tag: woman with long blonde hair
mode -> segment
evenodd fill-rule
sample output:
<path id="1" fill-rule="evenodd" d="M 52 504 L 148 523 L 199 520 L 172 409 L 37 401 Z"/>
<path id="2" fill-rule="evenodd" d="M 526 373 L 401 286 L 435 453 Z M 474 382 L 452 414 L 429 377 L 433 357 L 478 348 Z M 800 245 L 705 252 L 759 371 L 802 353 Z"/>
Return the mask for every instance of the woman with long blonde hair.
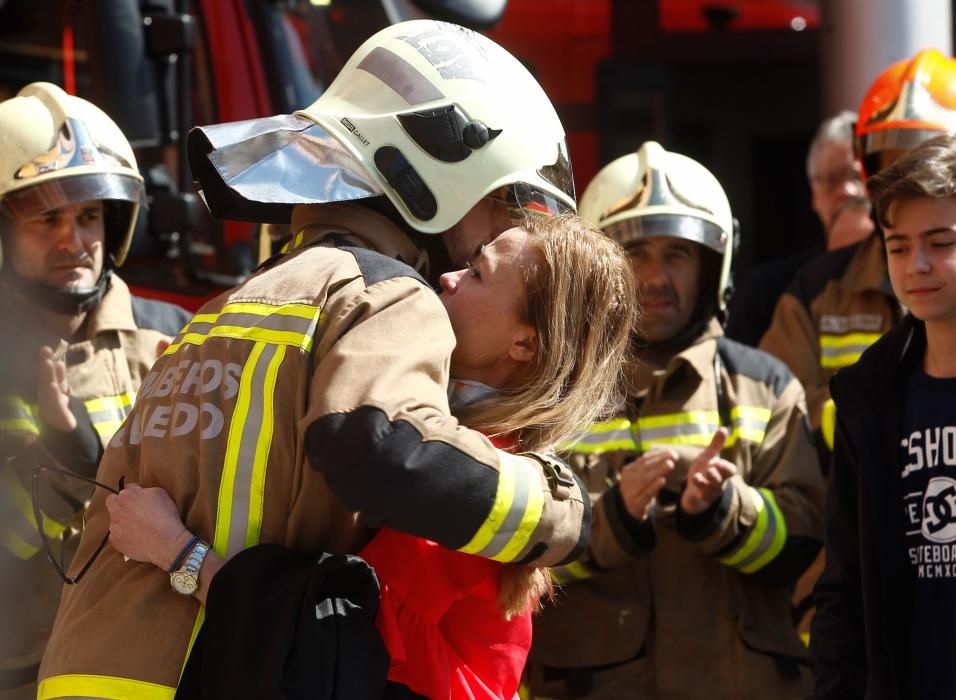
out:
<path id="1" fill-rule="evenodd" d="M 610 410 L 622 394 L 623 368 L 637 320 L 635 285 L 626 253 L 617 244 L 572 215 L 553 218 L 531 216 L 483 247 L 464 269 L 441 276 L 441 297 L 458 341 L 451 360 L 450 405 L 461 422 L 486 434 L 497 446 L 517 452 L 546 452 Z M 548 572 L 516 564 L 499 564 L 487 550 L 494 542 L 469 543 L 462 551 L 451 551 L 421 538 L 385 529 L 378 531 L 360 554 L 376 569 L 382 589 L 378 626 L 391 656 L 389 680 L 427 698 L 513 698 L 530 645 L 531 615 L 541 597 L 551 592 Z M 176 543 L 190 537 L 165 491 L 131 486 L 106 500 L 111 516 L 111 542 L 124 556 L 174 569 Z M 211 579 L 227 563 L 210 551 L 200 572 L 203 582 L 197 594 L 203 604 Z M 556 466 L 554 479 L 573 478 L 569 469 Z M 525 494 L 529 509 L 540 503 L 533 492 Z M 483 557 L 470 556 L 467 551 L 482 551 Z"/>

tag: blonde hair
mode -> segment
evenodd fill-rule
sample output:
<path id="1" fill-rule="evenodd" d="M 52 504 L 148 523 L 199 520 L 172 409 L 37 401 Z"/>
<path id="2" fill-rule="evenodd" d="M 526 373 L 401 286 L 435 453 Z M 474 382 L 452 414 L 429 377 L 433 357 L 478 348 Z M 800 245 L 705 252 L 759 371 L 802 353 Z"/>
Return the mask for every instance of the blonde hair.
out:
<path id="1" fill-rule="evenodd" d="M 492 437 L 507 435 L 514 437 L 521 451 L 545 451 L 571 439 L 584 427 L 612 411 L 624 395 L 624 373 L 638 319 L 635 282 L 627 254 L 620 245 L 572 214 L 551 218 L 529 216 L 521 227 L 529 234 L 530 262 L 523 271 L 526 291 L 525 319 L 536 329 L 537 350 L 522 386 L 460 410 L 459 418 L 465 424 Z M 511 564 L 503 569 L 498 598 L 508 618 L 537 606 L 539 599 L 552 591 L 550 577 L 545 570 Z"/>

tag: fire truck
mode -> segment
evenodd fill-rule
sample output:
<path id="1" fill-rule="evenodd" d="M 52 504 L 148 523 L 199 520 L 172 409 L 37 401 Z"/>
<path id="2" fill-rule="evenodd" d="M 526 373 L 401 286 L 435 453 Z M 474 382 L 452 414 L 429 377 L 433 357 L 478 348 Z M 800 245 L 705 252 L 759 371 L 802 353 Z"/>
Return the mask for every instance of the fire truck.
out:
<path id="1" fill-rule="evenodd" d="M 149 207 L 141 216 L 123 277 L 138 294 L 175 302 L 191 310 L 251 272 L 269 239 L 247 223 L 213 221 L 197 196 L 184 155 L 184 136 L 192 126 L 291 112 L 314 101 L 364 39 L 388 23 L 419 17 L 444 19 L 485 31 L 525 63 L 550 95 L 566 127 L 579 192 L 602 165 L 652 137 L 707 164 L 723 181 L 745 230 L 742 261 L 772 257 L 803 246 L 815 230 L 802 164 L 806 144 L 818 118 L 816 26 L 820 23 L 818 0 L 296 0 L 0 0 L 0 99 L 6 99 L 30 81 L 47 80 L 96 103 L 115 119 L 132 143 L 146 181 Z M 773 225 L 780 236 L 756 236 Z M 754 95 L 764 95 L 755 110 Z"/>
<path id="2" fill-rule="evenodd" d="M 115 120 L 131 142 L 146 183 L 148 208 L 141 214 L 122 276 L 138 295 L 169 300 L 193 311 L 210 297 L 240 281 L 258 263 L 260 242 L 269 240 L 250 224 L 213 221 L 196 193 L 185 156 L 185 136 L 193 125 L 242 120 L 288 112 L 314 102 L 365 38 L 390 23 L 418 17 L 437 17 L 483 30 L 499 20 L 507 0 L 350 0 L 346 2 L 285 0 L 0 0 L 0 100 L 13 96 L 25 84 L 43 79 L 98 104 Z"/>

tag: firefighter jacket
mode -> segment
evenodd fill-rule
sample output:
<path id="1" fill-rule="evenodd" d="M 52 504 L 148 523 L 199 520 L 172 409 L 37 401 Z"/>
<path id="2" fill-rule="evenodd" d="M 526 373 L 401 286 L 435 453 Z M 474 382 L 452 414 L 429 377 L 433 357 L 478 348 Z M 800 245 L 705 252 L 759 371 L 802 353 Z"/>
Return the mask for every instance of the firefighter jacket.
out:
<path id="1" fill-rule="evenodd" d="M 59 346 L 34 309 L 16 293 L 0 288 L 0 331 L 9 342 L 0 371 L 0 531 L 0 599 L 18 603 L 6 606 L 0 620 L 0 670 L 7 672 L 8 684 L 0 673 L 0 698 L 4 687 L 19 686 L 18 680 L 34 682 L 40 658 L 53 622 L 63 583 L 43 552 L 32 501 L 34 470 L 42 453 L 44 461 L 93 478 L 102 449 L 130 410 L 135 393 L 158 355 L 160 340 L 169 340 L 188 320 L 188 314 L 179 307 L 132 297 L 124 283 L 114 276 L 100 304 L 89 312 L 84 327 L 72 342 L 60 341 Z M 76 543 L 67 542 L 70 528 L 93 490 L 89 483 L 44 470 L 37 477 L 43 533 L 68 553 Z M 70 405 L 79 425 L 72 434 L 59 433 L 39 419 L 37 403 L 37 353 L 43 344 L 55 346 L 57 356 L 65 362 L 71 396 Z"/>
<path id="2" fill-rule="evenodd" d="M 544 468 L 540 460 L 497 451 L 484 436 L 459 426 L 449 413 L 447 390 L 450 357 L 456 339 L 439 297 L 410 266 L 356 244 L 388 250 L 406 260 L 417 260 L 417 250 L 388 219 L 359 205 L 337 204 L 297 208 L 293 221 L 296 234 L 287 251 L 268 261 L 244 283 L 207 304 L 174 340 L 145 381 L 130 416 L 113 439 L 101 463 L 99 479 L 113 484 L 119 479 L 164 488 L 176 502 L 187 527 L 227 558 L 259 542 L 282 544 L 293 549 L 334 553 L 356 552 L 368 539 L 356 513 L 371 527 L 386 526 L 439 542 L 442 546 L 502 561 L 554 565 L 577 557 L 589 538 L 590 506 L 583 487 L 560 465 Z M 66 590 L 42 667 L 39 697 L 171 698 L 203 615 L 196 600 L 173 593 L 166 575 L 152 565 L 128 562 L 108 547 L 80 585 Z M 87 557 L 109 525 L 102 495 L 93 497 L 77 559 Z"/>
<path id="3" fill-rule="evenodd" d="M 715 320 L 686 348 L 656 360 L 647 353 L 635 373 L 637 390 L 620 416 L 594 426 L 568 450 L 596 502 L 591 545 L 582 560 L 551 570 L 563 586 L 555 601 L 536 617 L 529 680 L 540 697 L 643 698 L 799 698 L 810 692 L 810 673 L 807 650 L 794 633 L 790 617 L 790 585 L 819 550 L 822 538 L 823 483 L 807 427 L 803 390 L 784 365 L 766 354 L 724 338 Z M 660 445 L 677 450 L 680 461 L 659 496 L 653 517 L 642 523 L 628 516 L 618 485 L 620 468 L 637 456 Z M 701 515 L 689 516 L 678 507 L 688 464 L 711 440 L 719 425 L 730 429 L 722 456 L 736 464 L 739 474 L 728 481 L 721 499 Z"/>
<path id="4" fill-rule="evenodd" d="M 826 253 L 812 260 L 800 270 L 789 289 L 778 301 L 770 327 L 760 342 L 760 348 L 783 361 L 805 387 L 811 426 L 815 429 L 821 425 L 824 405 L 829 398 L 828 381 L 837 370 L 855 363 L 865 349 L 896 323 L 901 316 L 901 308 L 892 293 L 885 271 L 880 234 L 875 233 L 862 242 Z"/>

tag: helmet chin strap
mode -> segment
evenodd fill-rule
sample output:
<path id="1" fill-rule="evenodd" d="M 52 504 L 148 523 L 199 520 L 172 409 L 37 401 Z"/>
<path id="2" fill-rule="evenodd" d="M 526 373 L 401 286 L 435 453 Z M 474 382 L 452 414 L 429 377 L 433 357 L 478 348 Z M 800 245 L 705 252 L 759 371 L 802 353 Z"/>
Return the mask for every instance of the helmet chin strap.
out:
<path id="1" fill-rule="evenodd" d="M 105 263 L 101 274 L 94 287 L 79 289 L 63 289 L 28 280 L 21 275 L 9 264 L 0 268 L 0 274 L 31 303 L 35 304 L 46 310 L 63 315 L 74 316 L 90 311 L 98 305 L 109 287 L 112 271 L 109 263 Z"/>

